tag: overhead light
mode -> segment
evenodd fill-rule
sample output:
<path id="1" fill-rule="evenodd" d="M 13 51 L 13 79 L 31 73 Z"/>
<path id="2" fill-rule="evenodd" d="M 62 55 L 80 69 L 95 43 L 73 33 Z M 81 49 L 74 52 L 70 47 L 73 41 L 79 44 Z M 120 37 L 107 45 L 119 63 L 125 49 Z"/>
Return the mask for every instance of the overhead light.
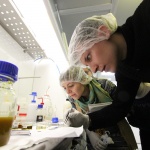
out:
<path id="1" fill-rule="evenodd" d="M 24 22 L 22 17 L 19 14 L 17 10 L 11 2 L 13 1 L 5 0 L 1 0 L 0 3 L 0 23 L 4 29 L 8 32 L 8 34 L 12 36 L 15 41 L 22 47 L 23 51 L 28 53 L 33 59 L 40 57 L 45 57 L 44 51 L 42 50 L 40 46 L 36 40 L 34 36 L 30 31 Z"/>
<path id="2" fill-rule="evenodd" d="M 13 4 L 11 5 L 15 8 L 14 9 L 13 11 L 19 15 L 21 17 L 22 21 L 20 21 L 20 23 L 24 23 L 27 26 L 25 26 L 30 32 L 33 36 L 37 42 L 37 43 L 39 46 L 39 49 L 45 54 L 44 57 L 47 57 L 53 59 L 57 64 L 61 68 L 68 66 L 68 61 L 67 63 L 66 57 L 59 42 L 51 22 L 44 4 L 43 0 L 3 0 L 0 2 L 7 5 L 7 2 Z M 18 29 L 16 28 L 19 22 L 13 22 L 17 24 L 15 24 L 11 25 L 16 27 L 15 29 L 14 27 L 12 30 L 14 34 L 14 37 L 21 38 L 19 37 L 23 38 L 22 43 L 26 44 L 26 42 L 31 42 L 30 39 L 26 40 L 27 37 L 23 36 L 23 32 L 19 32 L 15 33 L 18 35 L 15 35 L 14 29 L 17 31 L 19 29 L 20 30 L 24 30 L 24 26 L 23 29 L 19 28 Z M 39 52 L 36 52 L 28 47 L 24 46 L 24 52 L 30 52 L 30 54 L 36 56 L 35 59 L 37 59 L 39 55 Z M 15 18 L 11 18 L 11 20 L 13 20 L 18 19 L 18 18 L 12 15 L 11 16 Z M 7 18 L 9 17 L 5 18 L 5 19 L 9 19 L 11 17 Z M 35 46 L 35 49 L 38 48 L 38 47 Z M 6 26 L 7 28 L 9 27 L 7 26 Z"/>
<path id="3" fill-rule="evenodd" d="M 68 66 L 68 61 L 67 63 L 66 57 L 63 51 L 57 36 L 55 32 L 48 14 L 43 0 L 13 0 L 14 3 L 17 7 L 23 17 L 25 21 L 28 25 L 32 31 L 35 35 L 36 39 L 44 51 L 48 58 L 50 58 L 54 60 L 60 68 L 64 68 L 64 67 Z"/>

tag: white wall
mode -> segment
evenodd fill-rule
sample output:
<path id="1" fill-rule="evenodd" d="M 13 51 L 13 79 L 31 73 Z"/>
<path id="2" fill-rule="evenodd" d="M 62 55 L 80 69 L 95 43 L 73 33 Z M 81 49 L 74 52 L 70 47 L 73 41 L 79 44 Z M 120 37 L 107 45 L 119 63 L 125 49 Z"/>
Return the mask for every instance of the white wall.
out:
<path id="1" fill-rule="evenodd" d="M 18 66 L 19 70 L 18 75 L 19 78 L 17 82 L 14 83 L 14 87 L 17 97 L 18 102 L 22 100 L 27 100 L 28 102 L 30 101 L 32 97 L 29 94 L 34 91 L 37 92 L 37 98 L 43 97 L 46 93 L 49 94 L 53 104 L 57 109 L 57 115 L 61 120 L 63 116 L 63 105 L 66 99 L 66 95 L 63 89 L 60 87 L 59 82 L 59 73 L 55 65 L 52 61 L 48 60 L 43 60 L 39 62 L 36 62 L 32 61 L 34 60 L 21 62 L 17 61 L 11 57 L 8 56 L 7 53 L 1 53 L 1 56 L 0 59 L 6 61 L 13 63 Z M 37 100 L 37 101 L 39 104 L 41 100 Z M 1 59 L 2 56 L 3 59 Z M 6 56 L 7 54 L 7 58 Z M 4 57 L 5 55 L 5 59 Z"/>
<path id="2" fill-rule="evenodd" d="M 31 96 L 29 95 L 32 91 L 36 91 L 38 95 L 37 96 L 37 97 L 41 97 L 45 94 L 48 87 L 50 87 L 48 91 L 48 95 L 49 94 L 54 105 L 56 105 L 57 111 L 57 115 L 61 120 L 62 118 L 63 104 L 66 98 L 66 95 L 62 88 L 60 87 L 59 82 L 59 73 L 58 71 L 55 63 L 49 59 L 45 60 L 38 60 L 34 62 L 28 54 L 23 52 L 23 50 L 12 38 L 0 25 L 0 60 L 7 61 L 12 63 L 18 66 L 19 70 L 18 75 L 19 79 L 18 80 L 14 85 L 14 89 L 15 89 L 18 101 L 27 100 L 31 100 Z M 64 70 L 68 65 L 67 61 L 66 61 L 65 57 L 62 56 L 60 62 L 61 60 L 61 65 L 57 67 L 59 67 L 60 71 Z M 34 77 L 40 77 L 38 78 L 32 78 Z"/>
<path id="3" fill-rule="evenodd" d="M 44 60 L 38 60 L 34 62 L 33 60 L 25 62 L 20 62 L 18 63 L 19 71 L 19 77 L 20 79 L 15 83 L 15 87 L 17 95 L 18 95 L 18 99 L 21 100 L 24 98 L 28 101 L 30 101 L 32 97 L 29 94 L 34 91 L 35 92 L 37 92 L 37 98 L 43 97 L 46 93 L 50 95 L 53 105 L 56 106 L 57 110 L 57 115 L 61 120 L 62 118 L 63 104 L 66 98 L 65 92 L 63 90 L 60 86 L 59 83 L 59 71 L 58 71 L 56 66 L 51 60 L 47 59 L 42 59 Z M 37 100 L 38 103 L 42 102 L 40 101 L 42 100 Z"/>

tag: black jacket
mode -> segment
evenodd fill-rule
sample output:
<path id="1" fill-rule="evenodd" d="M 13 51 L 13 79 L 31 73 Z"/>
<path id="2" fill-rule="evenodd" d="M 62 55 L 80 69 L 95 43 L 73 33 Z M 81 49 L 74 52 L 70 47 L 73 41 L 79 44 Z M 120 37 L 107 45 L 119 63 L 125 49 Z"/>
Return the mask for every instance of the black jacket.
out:
<path id="1" fill-rule="evenodd" d="M 127 44 L 127 55 L 126 59 L 119 63 L 117 70 L 115 74 L 117 83 L 117 87 L 115 95 L 113 101 L 112 105 L 109 106 L 99 111 L 89 114 L 90 119 L 93 124 L 91 124 L 90 129 L 93 129 L 101 127 L 107 127 L 107 126 L 116 124 L 117 122 L 127 116 L 127 115 L 130 111 L 132 106 L 137 102 L 135 99 L 136 94 L 138 89 L 141 82 L 150 82 L 150 26 L 150 0 L 144 0 L 139 6 L 131 17 L 128 18 L 125 24 L 118 28 L 116 32 L 122 34 L 124 37 Z M 143 128 L 150 128 L 150 101 L 148 98 L 143 105 L 147 105 L 147 107 L 143 107 L 140 111 L 144 112 L 141 115 L 141 113 L 134 114 L 139 123 L 138 125 L 134 125 Z M 146 118 L 141 120 L 142 116 L 146 116 Z M 131 121 L 134 117 L 130 120 Z"/>

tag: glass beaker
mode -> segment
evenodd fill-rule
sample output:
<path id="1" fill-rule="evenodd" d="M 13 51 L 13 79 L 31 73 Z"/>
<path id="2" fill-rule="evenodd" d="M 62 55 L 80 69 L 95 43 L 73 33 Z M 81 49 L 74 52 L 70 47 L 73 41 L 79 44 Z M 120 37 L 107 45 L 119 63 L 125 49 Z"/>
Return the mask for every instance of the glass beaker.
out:
<path id="1" fill-rule="evenodd" d="M 15 117 L 16 107 L 16 98 L 15 93 L 13 89 L 13 84 L 17 79 L 18 72 L 18 68 L 14 65 L 8 62 L 2 61 L 0 61 L 0 146 L 6 145 L 8 141 L 9 141 L 12 124 Z"/>

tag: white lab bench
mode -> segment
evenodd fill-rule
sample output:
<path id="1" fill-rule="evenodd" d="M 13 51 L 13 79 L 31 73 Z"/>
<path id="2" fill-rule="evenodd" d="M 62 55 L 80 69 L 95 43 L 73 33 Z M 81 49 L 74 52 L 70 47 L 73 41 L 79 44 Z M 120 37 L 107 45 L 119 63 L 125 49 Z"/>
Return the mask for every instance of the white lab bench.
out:
<path id="1" fill-rule="evenodd" d="M 83 133 L 83 127 L 80 127 L 78 128 L 58 126 L 59 127 L 57 127 L 53 129 L 37 130 L 34 128 L 29 132 L 28 130 L 27 133 L 20 134 L 16 134 L 16 132 L 10 136 L 10 139 L 7 145 L 0 147 L 0 150 L 67 150 L 71 146 L 72 142 L 72 140 L 76 137 L 80 137 Z M 17 131 L 17 133 L 22 133 L 21 131 Z"/>
<path id="2" fill-rule="evenodd" d="M 53 139 L 46 141 L 37 145 L 33 146 L 29 148 L 26 149 L 29 150 L 67 150 L 71 144 L 73 138 L 67 138 L 63 139 L 59 138 L 58 140 L 57 138 L 57 141 Z"/>
<path id="3" fill-rule="evenodd" d="M 71 144 L 73 138 L 52 138 L 50 139 L 45 141 L 38 144 L 34 144 L 34 145 L 28 148 L 22 148 L 25 150 L 67 150 Z M 14 140 L 16 140 L 20 138 L 21 137 L 22 139 L 22 136 L 17 136 L 15 137 L 11 137 L 10 142 Z M 4 147 L 4 150 L 8 150 L 7 148 L 5 149 Z M 19 148 L 14 149 L 17 150 L 19 150 Z M 3 148 L 1 149 L 0 147 L 0 150 L 3 150 Z M 25 138 L 27 138 L 26 136 Z"/>

